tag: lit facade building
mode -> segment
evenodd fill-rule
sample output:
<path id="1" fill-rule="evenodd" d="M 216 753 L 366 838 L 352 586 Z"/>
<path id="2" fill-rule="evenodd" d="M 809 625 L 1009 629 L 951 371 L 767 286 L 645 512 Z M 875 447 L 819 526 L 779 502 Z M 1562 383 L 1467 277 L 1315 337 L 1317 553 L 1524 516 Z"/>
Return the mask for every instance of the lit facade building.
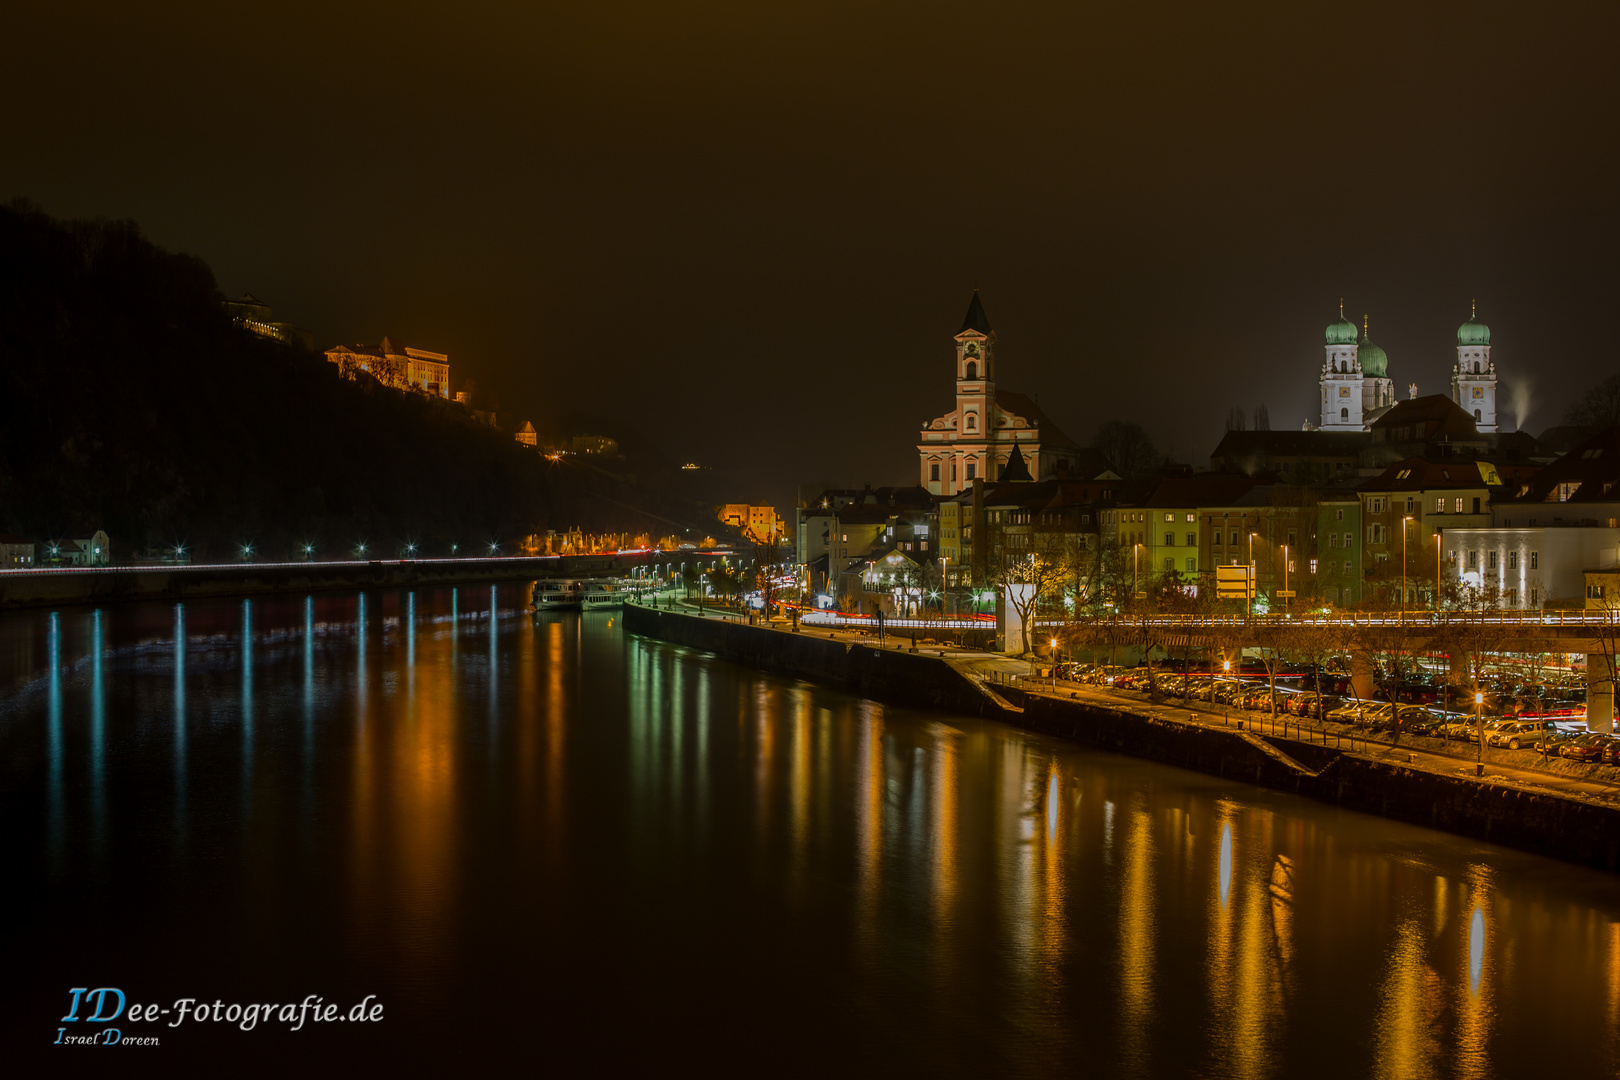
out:
<path id="1" fill-rule="evenodd" d="M 271 307 L 250 293 L 246 293 L 235 301 L 224 301 L 224 306 L 232 321 L 260 337 L 313 351 L 313 337 L 311 332 L 287 322 L 273 320 Z"/>
<path id="2" fill-rule="evenodd" d="M 756 544 L 773 544 L 783 539 L 785 529 L 783 520 L 771 506 L 756 506 L 748 504 L 727 504 L 718 509 L 717 516 L 721 522 L 739 530 L 745 539 Z"/>
<path id="3" fill-rule="evenodd" d="M 531 422 L 525 420 L 515 434 L 515 439 L 518 443 L 531 448 L 537 448 L 538 442 L 537 433 Z"/>
<path id="4" fill-rule="evenodd" d="M 325 352 L 328 360 L 336 364 L 344 377 L 352 379 L 360 372 L 368 373 L 384 385 L 400 390 L 416 390 L 440 397 L 450 398 L 449 384 L 450 368 L 448 355 L 405 346 L 385 336 L 380 345 L 337 346 Z"/>
<path id="5" fill-rule="evenodd" d="M 1081 449 L 1043 415 L 1034 401 L 1024 395 L 996 388 L 995 336 L 976 290 L 955 341 L 955 406 L 952 411 L 922 425 L 919 441 L 920 483 L 932 496 L 949 496 L 970 488 L 975 478 L 998 482 L 1016 448 L 1031 479 L 1040 480 L 1076 473 L 1080 463 Z"/>

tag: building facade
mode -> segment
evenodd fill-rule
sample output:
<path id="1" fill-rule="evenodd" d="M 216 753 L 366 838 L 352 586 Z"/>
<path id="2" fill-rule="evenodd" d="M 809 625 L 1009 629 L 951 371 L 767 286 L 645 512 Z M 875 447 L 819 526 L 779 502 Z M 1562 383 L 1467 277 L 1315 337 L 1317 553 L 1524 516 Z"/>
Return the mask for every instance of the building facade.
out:
<path id="1" fill-rule="evenodd" d="M 1490 328 L 1477 320 L 1476 312 L 1471 305 L 1470 318 L 1458 330 L 1456 356 L 1451 383 L 1451 399 L 1472 416 L 1480 433 L 1493 434 L 1498 431 L 1497 412 L 1497 377 L 1491 357 Z"/>
<path id="2" fill-rule="evenodd" d="M 353 378 L 360 372 L 368 373 L 387 386 L 403 390 L 416 390 L 440 397 L 450 397 L 448 355 L 405 346 L 385 336 L 380 345 L 337 346 L 325 352 L 329 361 L 336 364 L 344 377 Z"/>

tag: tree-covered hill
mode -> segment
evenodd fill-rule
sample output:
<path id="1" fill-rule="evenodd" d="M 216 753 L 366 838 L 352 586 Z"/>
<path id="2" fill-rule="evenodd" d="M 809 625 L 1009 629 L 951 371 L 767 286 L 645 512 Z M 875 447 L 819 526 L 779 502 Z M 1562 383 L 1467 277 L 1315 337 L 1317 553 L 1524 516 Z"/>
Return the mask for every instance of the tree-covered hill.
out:
<path id="1" fill-rule="evenodd" d="M 23 201 L 0 207 L 0 530 L 40 540 L 72 535 L 88 524 L 106 528 L 117 557 L 183 543 L 196 555 L 229 558 L 244 541 L 275 558 L 311 542 L 325 556 L 346 554 L 361 540 L 385 556 L 413 541 L 429 552 L 514 539 L 546 528 L 670 532 L 679 524 L 703 527 L 704 507 L 657 494 L 668 487 L 643 467 L 633 481 L 551 464 L 447 401 L 342 379 L 322 355 L 263 340 L 231 323 L 209 266 L 195 257 L 161 251 L 127 221 L 59 222 Z"/>

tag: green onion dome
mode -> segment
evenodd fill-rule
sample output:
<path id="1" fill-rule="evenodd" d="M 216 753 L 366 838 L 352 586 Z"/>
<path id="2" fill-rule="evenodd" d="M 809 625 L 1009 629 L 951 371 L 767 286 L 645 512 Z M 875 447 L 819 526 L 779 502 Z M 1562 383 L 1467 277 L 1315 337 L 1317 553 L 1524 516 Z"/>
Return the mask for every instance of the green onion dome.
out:
<path id="1" fill-rule="evenodd" d="M 1388 357 L 1383 349 L 1371 342 L 1364 329 L 1363 334 L 1359 342 L 1357 357 L 1364 375 L 1368 377 L 1387 378 Z"/>
<path id="2" fill-rule="evenodd" d="M 1352 345 L 1357 343 L 1357 332 L 1353 323 L 1344 316 L 1341 302 L 1339 319 L 1328 326 L 1326 330 L 1326 345 Z"/>
<path id="3" fill-rule="evenodd" d="M 1471 303 L 1471 314 L 1469 320 L 1460 326 L 1457 335 L 1457 342 L 1459 346 L 1467 346 L 1471 345 L 1488 346 L 1490 342 L 1490 331 L 1487 325 L 1477 320 L 1477 315 Z"/>

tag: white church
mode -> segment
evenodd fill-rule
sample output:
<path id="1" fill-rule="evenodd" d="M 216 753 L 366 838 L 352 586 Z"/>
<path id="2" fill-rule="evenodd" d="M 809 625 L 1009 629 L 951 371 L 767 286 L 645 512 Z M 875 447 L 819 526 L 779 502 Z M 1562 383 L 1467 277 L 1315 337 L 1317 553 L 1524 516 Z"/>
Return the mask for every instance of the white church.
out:
<path id="1" fill-rule="evenodd" d="M 1313 425 L 1306 421 L 1305 430 L 1365 431 L 1395 404 L 1394 383 L 1388 375 L 1388 354 L 1370 340 L 1365 318 L 1358 341 L 1356 326 L 1344 316 L 1342 301 L 1338 319 L 1326 328 L 1325 356 L 1320 379 L 1320 423 Z M 1497 433 L 1497 376 L 1491 356 L 1489 327 L 1477 320 L 1477 312 L 1471 309 L 1470 319 L 1459 328 L 1451 385 L 1452 400 L 1472 415 L 1480 434 Z M 1411 397 L 1417 397 L 1415 382 L 1409 388 Z"/>

